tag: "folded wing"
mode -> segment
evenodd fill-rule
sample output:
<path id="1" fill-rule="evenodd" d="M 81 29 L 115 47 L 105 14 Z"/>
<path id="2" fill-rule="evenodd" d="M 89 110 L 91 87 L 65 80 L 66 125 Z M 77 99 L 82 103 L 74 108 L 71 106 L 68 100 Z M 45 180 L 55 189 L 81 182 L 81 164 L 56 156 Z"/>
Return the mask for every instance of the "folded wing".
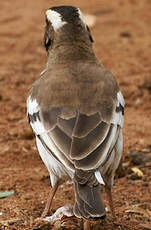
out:
<path id="1" fill-rule="evenodd" d="M 123 126 L 124 114 L 124 100 L 121 92 L 118 92 L 117 97 L 116 105 L 113 111 L 112 116 L 110 123 L 106 123 L 101 116 L 101 111 L 96 112 L 95 114 L 89 115 L 80 113 L 78 110 L 74 110 L 71 108 L 66 108 L 66 113 L 64 112 L 64 108 L 60 107 L 56 108 L 52 108 L 47 111 L 41 111 L 40 107 L 35 98 L 34 99 L 29 96 L 27 104 L 29 121 L 35 133 L 50 152 L 53 153 L 56 158 L 68 168 L 72 170 L 75 168 L 84 170 L 88 170 L 97 169 L 101 165 L 102 165 L 112 150 L 117 140 L 119 133 L 119 129 Z"/>

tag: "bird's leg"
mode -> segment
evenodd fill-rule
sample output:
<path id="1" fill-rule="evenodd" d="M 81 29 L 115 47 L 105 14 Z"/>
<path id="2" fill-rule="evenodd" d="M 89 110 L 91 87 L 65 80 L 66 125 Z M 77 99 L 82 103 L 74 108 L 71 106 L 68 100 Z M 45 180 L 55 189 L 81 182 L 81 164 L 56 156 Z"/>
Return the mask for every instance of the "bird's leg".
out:
<path id="1" fill-rule="evenodd" d="M 47 202 L 44 210 L 41 216 L 41 218 L 47 217 L 45 216 L 47 215 L 52 203 L 53 198 L 56 192 L 59 185 L 57 182 L 54 187 L 51 189 Z"/>
<path id="2" fill-rule="evenodd" d="M 114 209 L 114 205 L 112 197 L 111 188 L 110 186 L 105 186 L 105 190 L 107 195 L 107 198 L 109 202 L 109 204 L 111 211 L 113 217 L 116 218 Z"/>
<path id="3" fill-rule="evenodd" d="M 79 224 L 80 230 L 83 230 L 84 222 L 85 221 L 81 218 L 79 221 Z"/>
<path id="4" fill-rule="evenodd" d="M 84 220 L 84 230 L 91 230 L 91 225 L 89 220 Z"/>

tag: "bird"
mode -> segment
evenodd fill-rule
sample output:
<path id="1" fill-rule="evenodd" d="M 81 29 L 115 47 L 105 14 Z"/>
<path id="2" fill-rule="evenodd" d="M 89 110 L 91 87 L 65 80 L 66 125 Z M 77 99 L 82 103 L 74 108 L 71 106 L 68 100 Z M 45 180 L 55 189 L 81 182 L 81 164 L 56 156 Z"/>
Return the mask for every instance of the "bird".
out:
<path id="1" fill-rule="evenodd" d="M 46 12 L 46 25 L 44 35 L 44 44 L 47 55 L 46 69 L 41 73 L 39 78 L 34 82 L 30 90 L 27 101 L 27 111 L 29 122 L 35 134 L 37 147 L 40 155 L 50 174 L 51 189 L 49 197 L 42 215 L 43 218 L 47 215 L 52 203 L 53 198 L 57 190 L 59 185 L 63 183 L 70 178 L 73 182 L 75 197 L 73 212 L 76 217 L 89 221 L 103 219 L 106 215 L 106 211 L 101 188 L 105 186 L 111 210 L 115 215 L 112 197 L 112 188 L 116 171 L 122 159 L 123 147 L 123 139 L 122 130 L 124 122 L 124 113 L 125 101 L 116 79 L 110 71 L 106 69 L 96 56 L 93 47 L 93 38 L 89 28 L 80 9 L 74 6 L 63 5 L 49 8 Z"/>

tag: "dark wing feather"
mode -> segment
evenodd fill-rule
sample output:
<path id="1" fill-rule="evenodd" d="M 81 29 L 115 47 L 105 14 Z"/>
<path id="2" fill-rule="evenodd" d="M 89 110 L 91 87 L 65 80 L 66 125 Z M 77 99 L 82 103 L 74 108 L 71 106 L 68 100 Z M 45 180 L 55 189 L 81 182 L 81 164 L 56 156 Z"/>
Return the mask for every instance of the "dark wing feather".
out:
<path id="1" fill-rule="evenodd" d="M 60 129 L 67 135 L 70 137 L 72 136 L 73 129 L 75 125 L 76 117 L 66 120 L 59 117 L 58 120 L 57 124 Z"/>
<path id="2" fill-rule="evenodd" d="M 99 146 L 100 146 L 106 137 L 108 133 L 110 126 L 106 123 L 102 121 L 101 123 L 101 118 L 99 123 L 96 128 L 94 125 L 94 129 L 89 129 L 92 131 L 90 131 L 83 137 L 82 138 L 80 134 L 78 137 L 78 132 L 75 126 L 76 136 L 76 138 L 73 134 L 71 149 L 71 153 L 70 155 L 72 159 L 77 160 L 83 159 L 89 155 Z M 91 123 L 93 122 L 94 116 L 92 116 L 92 120 L 90 115 L 89 120 L 90 121 L 91 118 Z M 81 123 L 81 129 L 85 130 Z M 88 129 L 87 126 L 86 129 Z M 95 124 L 95 119 L 94 122 Z"/>
<path id="3" fill-rule="evenodd" d="M 48 135 L 53 141 L 60 151 L 64 153 L 64 154 L 69 156 L 71 144 L 71 137 L 67 136 L 65 132 L 61 130 L 57 125 L 54 129 L 49 132 L 48 131 Z"/>
<path id="4" fill-rule="evenodd" d="M 86 136 L 101 123 L 101 121 L 99 113 L 96 113 L 90 116 L 84 114 L 78 113 L 76 121 L 75 127 L 73 131 L 72 136 L 80 138 L 82 138 Z"/>
<path id="5" fill-rule="evenodd" d="M 116 134 L 117 128 L 117 126 L 111 125 L 111 126 L 108 132 L 106 137 L 102 143 L 93 151 L 86 157 L 80 160 L 76 160 L 75 163 L 75 167 L 80 169 L 87 170 L 97 169 L 105 160 L 109 151 Z"/>

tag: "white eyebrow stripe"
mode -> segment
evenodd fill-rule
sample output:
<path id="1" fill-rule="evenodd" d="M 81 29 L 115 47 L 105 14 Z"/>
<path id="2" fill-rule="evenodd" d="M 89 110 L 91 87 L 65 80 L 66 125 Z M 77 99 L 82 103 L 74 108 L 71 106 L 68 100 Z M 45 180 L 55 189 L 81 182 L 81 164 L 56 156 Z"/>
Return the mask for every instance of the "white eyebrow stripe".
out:
<path id="1" fill-rule="evenodd" d="M 84 16 L 79 8 L 77 8 L 78 10 L 79 17 L 84 24 L 86 25 L 86 22 Z"/>
<path id="2" fill-rule="evenodd" d="M 68 22 L 62 21 L 61 15 L 57 12 L 52 10 L 47 10 L 46 13 L 47 19 L 51 22 L 54 29 L 56 31 L 60 28 Z"/>

